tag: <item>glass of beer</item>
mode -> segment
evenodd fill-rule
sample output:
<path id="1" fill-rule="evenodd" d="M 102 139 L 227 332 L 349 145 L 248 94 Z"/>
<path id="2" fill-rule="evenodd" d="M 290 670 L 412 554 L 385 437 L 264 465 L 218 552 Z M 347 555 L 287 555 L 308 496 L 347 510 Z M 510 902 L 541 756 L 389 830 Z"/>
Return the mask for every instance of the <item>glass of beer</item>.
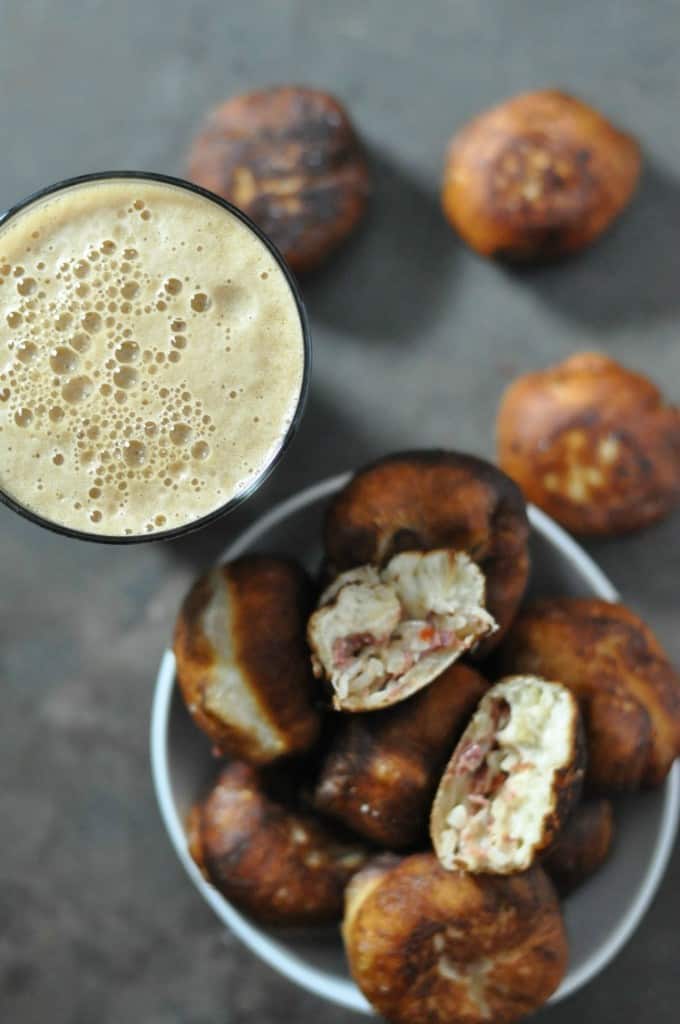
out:
<path id="1" fill-rule="evenodd" d="M 118 544 L 172 538 L 205 525 L 237 506 L 265 480 L 287 447 L 302 414 L 309 379 L 310 339 L 305 311 L 293 278 L 273 245 L 243 213 L 216 196 L 182 180 L 150 173 L 110 172 L 71 179 L 36 193 L 0 217 L 0 501 L 35 523 L 73 537 Z"/>

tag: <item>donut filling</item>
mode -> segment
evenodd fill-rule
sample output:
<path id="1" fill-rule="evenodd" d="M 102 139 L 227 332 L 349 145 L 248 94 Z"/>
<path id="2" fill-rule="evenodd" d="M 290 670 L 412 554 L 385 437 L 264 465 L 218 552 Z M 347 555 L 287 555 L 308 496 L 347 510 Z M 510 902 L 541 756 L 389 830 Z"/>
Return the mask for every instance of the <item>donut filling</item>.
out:
<path id="1" fill-rule="evenodd" d="M 498 626 L 485 608 L 485 579 L 479 568 L 465 553 L 445 549 L 426 552 L 407 552 L 397 555 L 382 569 L 367 565 L 342 573 L 323 593 L 319 607 L 310 620 L 308 633 L 315 675 L 328 677 L 335 691 L 335 706 L 351 710 L 365 710 L 397 702 L 426 685 L 462 654 Z"/>
<path id="2" fill-rule="evenodd" d="M 527 869 L 544 843 L 549 820 L 557 806 L 561 777 L 560 773 L 571 767 L 575 758 L 578 711 L 572 694 L 563 686 L 534 677 L 514 677 L 493 687 L 484 698 L 455 750 L 435 798 L 432 817 L 432 837 L 438 857 L 445 868 L 482 872 L 507 873 Z"/>

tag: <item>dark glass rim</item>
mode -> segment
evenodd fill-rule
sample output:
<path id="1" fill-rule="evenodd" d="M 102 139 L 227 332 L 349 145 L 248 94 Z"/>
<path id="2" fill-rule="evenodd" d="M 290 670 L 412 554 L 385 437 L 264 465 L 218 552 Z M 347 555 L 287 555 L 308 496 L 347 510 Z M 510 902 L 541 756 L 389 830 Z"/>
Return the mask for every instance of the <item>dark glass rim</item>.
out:
<path id="1" fill-rule="evenodd" d="M 297 283 L 278 249 L 262 230 L 243 212 L 221 197 L 184 179 L 153 172 L 117 170 L 119 171 L 95 172 L 63 180 L 33 193 L 0 215 L 0 226 L 26 208 L 50 195 L 82 184 L 115 179 L 134 179 L 152 181 L 176 187 L 200 195 L 231 213 L 256 235 L 269 251 L 285 277 L 294 299 L 302 328 L 303 342 L 303 374 L 296 409 L 286 432 L 271 458 L 245 489 L 211 512 L 184 525 L 163 531 L 130 535 L 108 535 L 74 529 L 43 517 L 16 501 L 0 487 L 0 503 L 36 525 L 71 538 L 105 544 L 135 544 L 177 539 L 211 524 L 235 509 L 255 493 L 278 465 L 298 429 L 304 410 L 308 393 L 311 369 L 311 337 L 307 315 Z"/>

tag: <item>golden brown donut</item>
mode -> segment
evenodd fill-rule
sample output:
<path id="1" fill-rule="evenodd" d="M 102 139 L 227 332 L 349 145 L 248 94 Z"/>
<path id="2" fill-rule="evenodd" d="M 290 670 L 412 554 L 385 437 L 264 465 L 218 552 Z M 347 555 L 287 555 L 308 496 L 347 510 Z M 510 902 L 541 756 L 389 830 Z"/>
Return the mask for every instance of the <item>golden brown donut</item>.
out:
<path id="1" fill-rule="evenodd" d="M 646 377 L 628 370 L 603 354 L 582 352 L 555 366 L 518 377 L 505 392 L 497 413 L 498 463 L 523 489 L 525 496 L 574 533 L 610 535 L 641 528 L 665 516 L 680 499 L 680 409 L 666 404 L 658 388 Z"/>
<path id="2" fill-rule="evenodd" d="M 289 85 L 264 89 L 232 97 L 209 114 L 202 129 L 194 140 L 189 158 L 189 178 L 230 201 L 245 212 L 270 237 L 294 271 L 308 271 L 318 266 L 350 235 L 364 215 L 370 189 L 368 168 L 360 142 L 344 107 L 334 97 L 318 89 Z"/>
<path id="3" fill-rule="evenodd" d="M 334 832 L 312 815 L 296 810 L 289 794 L 276 793 L 278 779 L 242 762 L 233 762 L 223 768 L 213 788 L 200 808 L 200 845 L 193 841 L 191 851 L 209 879 L 230 902 L 260 922 L 281 925 L 320 924 L 339 920 L 342 912 L 344 889 L 350 877 L 365 863 L 367 853 L 362 844 L 340 840 Z"/>
<path id="4" fill-rule="evenodd" d="M 486 584 L 486 607 L 499 625 L 499 630 L 479 645 L 475 655 L 483 657 L 497 644 L 511 622 L 525 589 L 529 569 L 528 530 L 525 502 L 519 489 L 505 474 L 486 461 L 469 455 L 435 450 L 392 454 L 360 470 L 332 501 L 325 516 L 324 543 L 330 567 L 335 573 L 368 563 L 383 565 L 397 552 L 447 547 L 466 552 L 484 573 Z"/>
<path id="5" fill-rule="evenodd" d="M 542 1006 L 560 983 L 567 967 L 568 944 L 559 906 L 552 884 L 539 866 L 514 876 L 473 875 L 443 870 L 432 853 L 422 853 L 395 863 L 395 858 L 378 859 L 355 876 L 347 889 L 343 935 L 352 976 L 372 1006 L 394 1024 L 489 1024 L 511 1024 Z"/>
<path id="6" fill-rule="evenodd" d="M 585 765 L 585 748 L 578 704 L 570 689 L 536 676 L 510 676 L 489 688 L 459 741 L 440 782 L 432 807 L 431 838 L 440 863 L 448 870 L 461 869 L 476 873 L 512 874 L 531 867 L 539 853 L 551 846 L 580 797 Z"/>
<path id="7" fill-rule="evenodd" d="M 312 600 L 311 585 L 306 573 L 292 561 L 266 556 L 247 556 L 220 566 L 198 580 L 187 595 L 177 619 L 174 641 L 178 680 L 186 704 L 196 724 L 208 734 L 220 751 L 261 765 L 282 756 L 307 750 L 315 742 L 319 727 L 319 714 L 313 703 L 314 686 L 305 639 L 305 624 Z"/>
<path id="8" fill-rule="evenodd" d="M 456 663 L 419 693 L 389 710 L 344 717 L 321 769 L 314 796 L 315 806 L 324 813 L 338 819 L 354 831 L 379 845 L 396 850 L 411 847 L 426 837 L 429 811 L 439 776 L 460 732 L 488 685 L 476 671 Z"/>
<path id="9" fill-rule="evenodd" d="M 521 94 L 476 117 L 459 131 L 450 143 L 444 177 L 442 199 L 445 215 L 466 242 L 481 255 L 516 260 L 545 260 L 581 250 L 595 240 L 624 209 L 634 193 L 640 173 L 640 150 L 634 139 L 618 130 L 599 113 L 573 97 L 553 89 Z"/>
<path id="10" fill-rule="evenodd" d="M 614 819 L 612 803 L 603 798 L 595 800 L 589 800 L 577 806 L 559 835 L 557 842 L 542 861 L 543 867 L 551 878 L 561 896 L 566 896 L 585 881 L 602 866 L 609 856 L 614 836 Z"/>
<path id="11" fill-rule="evenodd" d="M 601 791 L 633 790 L 662 783 L 680 749 L 680 679 L 652 631 L 640 618 L 624 606 L 595 599 L 561 598 L 540 600 L 521 613 L 498 656 L 504 671 L 538 673 L 560 681 L 570 688 L 579 701 L 585 724 L 588 754 L 587 783 Z"/>

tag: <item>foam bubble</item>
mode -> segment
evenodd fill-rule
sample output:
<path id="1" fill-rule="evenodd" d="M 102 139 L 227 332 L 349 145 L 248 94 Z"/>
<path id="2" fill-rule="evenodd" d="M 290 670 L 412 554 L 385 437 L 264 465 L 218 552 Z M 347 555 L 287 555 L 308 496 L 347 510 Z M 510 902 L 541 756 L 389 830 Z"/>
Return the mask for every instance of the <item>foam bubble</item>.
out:
<path id="1" fill-rule="evenodd" d="M 14 420 L 17 426 L 23 428 L 27 428 L 33 420 L 33 411 L 28 407 L 24 406 L 20 406 L 16 411 L 14 415 Z"/>
<path id="2" fill-rule="evenodd" d="M 23 296 L 30 296 L 37 288 L 37 282 L 32 277 L 24 277 L 17 285 L 17 292 Z"/>
<path id="3" fill-rule="evenodd" d="M 136 369 L 129 365 L 122 365 L 114 372 L 113 377 L 114 384 L 119 388 L 128 389 L 134 386 L 138 380 L 138 373 Z"/>
<path id="4" fill-rule="evenodd" d="M 87 375 L 80 375 L 72 378 L 63 385 L 61 392 L 63 399 L 71 404 L 81 403 L 90 396 L 94 387 L 92 380 Z"/>
<path id="5" fill-rule="evenodd" d="M 124 443 L 123 450 L 123 458 L 128 466 L 137 468 L 143 466 L 146 461 L 147 450 L 145 443 L 137 440 L 129 440 Z"/>
<path id="6" fill-rule="evenodd" d="M 78 332 L 69 339 L 70 346 L 81 354 L 87 351 L 92 346 L 91 338 L 84 332 Z"/>
<path id="7" fill-rule="evenodd" d="M 194 458 L 200 461 L 206 460 L 210 454 L 210 447 L 205 441 L 198 441 L 192 446 L 191 453 Z"/>
<path id="8" fill-rule="evenodd" d="M 102 327 L 102 317 L 96 312 L 92 311 L 88 311 L 81 320 L 82 327 L 90 334 L 94 334 L 100 331 Z M 97 303 L 96 306 L 104 305 L 101 303 Z"/>
<path id="9" fill-rule="evenodd" d="M 19 344 L 16 349 L 16 358 L 24 365 L 30 365 L 36 357 L 38 353 L 37 345 L 30 341 L 26 341 Z"/>
<path id="10" fill-rule="evenodd" d="M 179 446 L 188 443 L 193 433 L 191 427 L 185 423 L 178 423 L 170 430 L 170 439 L 172 443 Z"/>
<path id="11" fill-rule="evenodd" d="M 52 369 L 57 375 L 65 375 L 73 373 L 77 369 L 79 362 L 79 357 L 73 349 L 63 346 L 58 346 L 52 350 L 49 361 Z"/>

